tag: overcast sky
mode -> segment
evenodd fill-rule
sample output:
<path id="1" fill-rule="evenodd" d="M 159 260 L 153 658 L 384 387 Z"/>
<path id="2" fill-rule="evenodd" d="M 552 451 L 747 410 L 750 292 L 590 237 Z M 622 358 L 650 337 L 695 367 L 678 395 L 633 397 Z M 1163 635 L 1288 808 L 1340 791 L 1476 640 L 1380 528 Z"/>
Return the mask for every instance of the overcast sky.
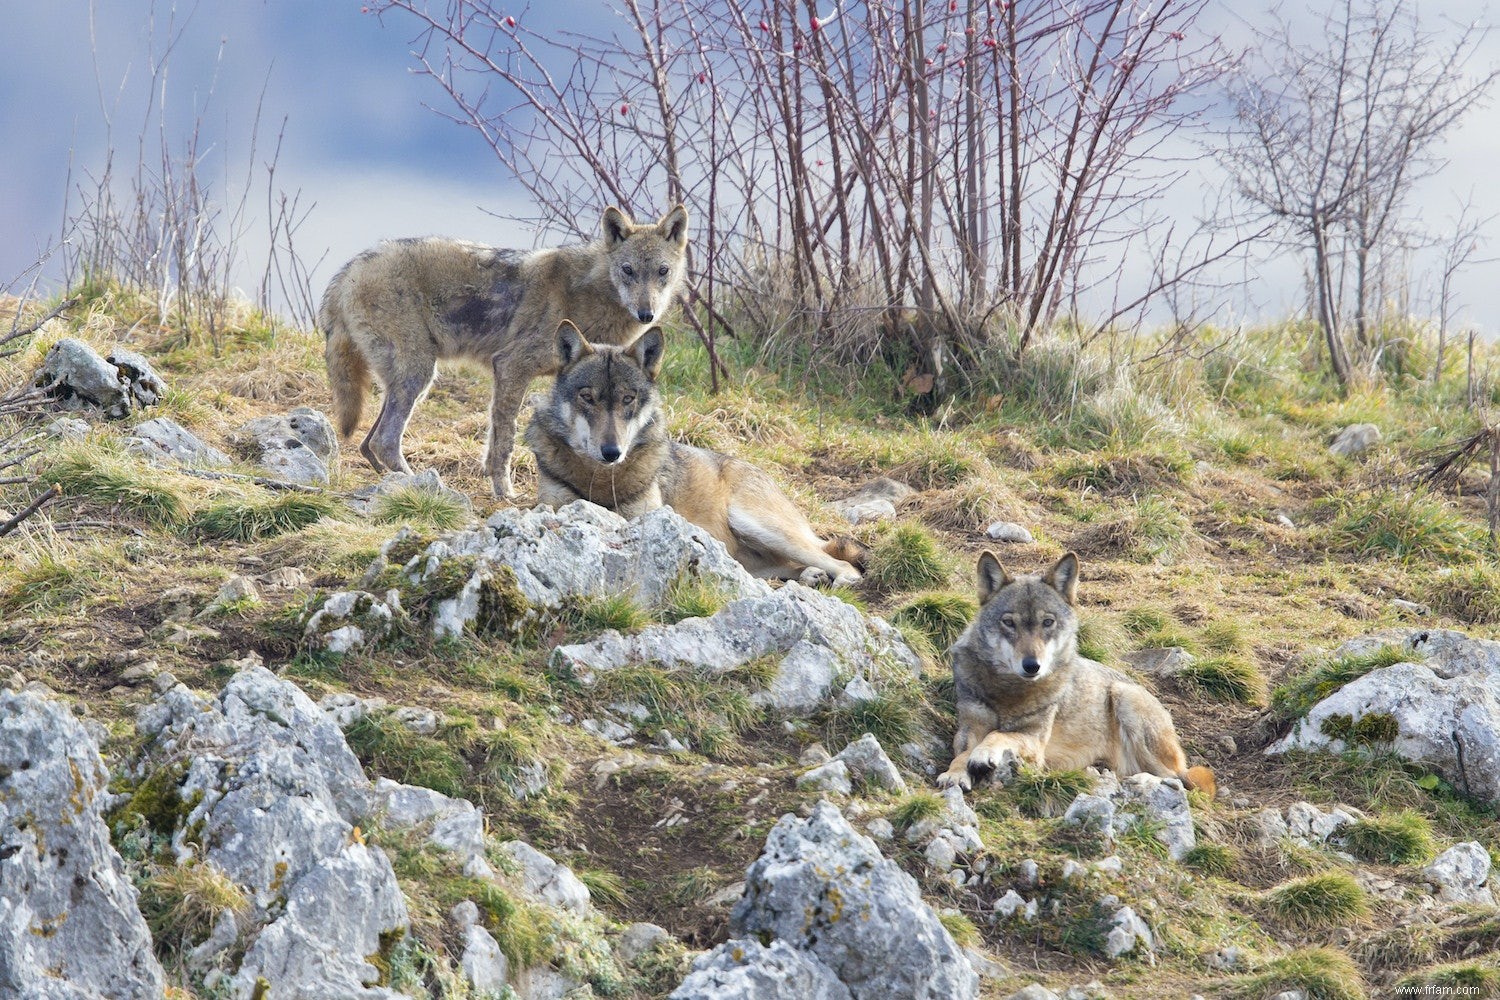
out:
<path id="1" fill-rule="evenodd" d="M 313 278 L 317 293 L 341 262 L 381 238 L 438 232 L 503 245 L 535 246 L 536 234 L 498 216 L 528 214 L 527 203 L 477 136 L 432 112 L 423 102 L 443 107 L 444 95 L 411 72 L 412 27 L 391 14 L 383 23 L 361 11 L 360 0 L 182 0 L 174 10 L 168 0 L 100 0 L 92 14 L 88 0 L 17 1 L 0 5 L 0 31 L 8 41 L 0 72 L 0 288 L 55 244 L 61 232 L 70 171 L 74 187 L 101 170 L 112 147 L 116 172 L 134 170 L 142 126 L 151 125 L 144 156 L 148 165 L 159 161 L 158 107 L 165 105 L 169 145 L 180 151 L 192 121 L 201 119 L 208 177 L 224 193 L 243 188 L 251 128 L 260 112 L 258 159 L 264 162 L 285 119 L 276 184 L 311 208 L 296 240 L 303 258 L 323 261 Z M 1461 198 L 1472 195 L 1478 215 L 1491 216 L 1489 256 L 1500 257 L 1500 187 L 1491 179 L 1500 158 L 1500 112 L 1493 103 L 1467 118 L 1446 151 L 1452 165 L 1419 193 L 1419 212 L 1431 225 L 1453 214 Z M 1222 321 L 1282 315 L 1302 304 L 1300 262 L 1284 255 L 1255 263 L 1248 284 L 1215 317 Z M 1461 277 L 1458 298 L 1468 307 L 1463 319 L 1491 334 L 1500 331 L 1500 265 L 1476 265 Z M 612 30 L 605 0 L 547 0 L 525 15 L 533 19 Z M 1247 37 L 1247 21 L 1265 17 L 1258 7 L 1214 1 L 1200 27 L 1233 41 Z M 1199 212 L 1206 192 L 1216 187 L 1211 162 L 1204 158 L 1200 179 L 1181 185 L 1172 212 L 1183 219 Z M 1472 20 L 1486 16 L 1477 0 L 1438 0 L 1420 4 L 1424 19 Z M 258 278 L 265 228 L 256 223 L 245 232 L 245 284 Z M 167 77 L 152 84 L 149 68 L 175 37 Z M 1500 64 L 1500 36 L 1489 38 L 1477 70 Z M 264 181 L 256 178 L 253 203 L 264 202 Z"/>

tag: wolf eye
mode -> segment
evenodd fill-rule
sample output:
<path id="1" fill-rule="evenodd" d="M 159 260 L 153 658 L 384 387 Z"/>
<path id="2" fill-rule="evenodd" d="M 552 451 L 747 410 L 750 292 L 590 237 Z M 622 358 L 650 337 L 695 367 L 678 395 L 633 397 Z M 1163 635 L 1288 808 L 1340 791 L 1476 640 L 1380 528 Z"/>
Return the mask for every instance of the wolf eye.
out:
<path id="1" fill-rule="evenodd" d="M 622 272 L 627 277 L 633 277 L 635 273 L 634 268 L 630 265 L 622 265 Z"/>
<path id="2" fill-rule="evenodd" d="M 1056 619 L 1050 616 L 1048 616 L 1043 619 L 1042 624 L 1044 628 L 1052 628 L 1056 623 Z"/>
<path id="3" fill-rule="evenodd" d="M 591 406 L 595 400 L 594 394 L 591 389 L 585 389 L 579 390 L 578 397 L 582 402 Z"/>
<path id="4" fill-rule="evenodd" d="M 622 406 L 627 406 L 632 405 L 635 401 L 635 396 L 628 394 L 622 396 L 620 402 Z"/>
<path id="5" fill-rule="evenodd" d="M 1001 619 L 1001 624 L 1008 629 L 1014 629 L 1016 624 L 1014 616 L 1010 615 L 1004 615 Z"/>
<path id="6" fill-rule="evenodd" d="M 662 277 L 666 277 L 669 272 L 669 268 L 665 265 L 663 265 L 658 268 L 658 275 Z"/>

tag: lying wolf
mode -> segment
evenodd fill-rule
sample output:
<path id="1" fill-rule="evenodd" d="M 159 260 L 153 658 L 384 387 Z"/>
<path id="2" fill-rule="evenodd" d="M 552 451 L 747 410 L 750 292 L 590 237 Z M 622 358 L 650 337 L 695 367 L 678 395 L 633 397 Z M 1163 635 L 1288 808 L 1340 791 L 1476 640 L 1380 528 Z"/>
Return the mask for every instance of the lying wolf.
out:
<path id="1" fill-rule="evenodd" d="M 388 241 L 355 257 L 334 276 L 321 303 L 319 322 L 326 335 L 326 358 L 338 429 L 346 438 L 358 426 L 372 373 L 385 391 L 384 403 L 359 449 L 376 471 L 410 471 L 402 451 L 402 438 L 413 409 L 431 385 L 439 359 L 467 358 L 491 365 L 494 383 L 484 469 L 497 496 L 512 497 L 511 460 L 517 415 L 531 378 L 556 372 L 555 331 L 565 317 L 583 324 L 604 344 L 629 344 L 668 310 L 684 281 L 688 214 L 680 204 L 656 223 L 637 225 L 615 207 L 604 211 L 601 237 L 591 244 L 524 253 L 437 237 Z"/>
<path id="2" fill-rule="evenodd" d="M 539 473 L 538 502 L 558 506 L 581 497 L 631 517 L 665 504 L 718 539 L 753 575 L 775 579 L 798 579 L 805 584 L 848 584 L 860 580 L 864 547 L 849 538 L 819 538 L 804 515 L 763 471 L 740 459 L 670 441 L 666 435 L 657 382 L 665 337 L 659 328 L 651 328 L 628 348 L 590 344 L 573 324 L 564 321 L 557 333 L 558 374 L 550 397 L 537 408 L 524 438 L 535 454 Z"/>
<path id="3" fill-rule="evenodd" d="M 951 649 L 958 719 L 953 763 L 937 782 L 966 789 L 995 772 L 1006 752 L 1042 768 L 1080 769 L 1100 762 L 1123 776 L 1140 772 L 1181 779 L 1186 786 L 1215 794 L 1214 772 L 1203 766 L 1189 768 L 1169 713 L 1152 694 L 1124 674 L 1078 655 L 1077 644 L 1078 619 L 1074 607 L 1079 570 L 1079 557 L 1070 552 L 1044 574 L 1012 578 L 988 550 L 977 561 L 980 613 Z"/>

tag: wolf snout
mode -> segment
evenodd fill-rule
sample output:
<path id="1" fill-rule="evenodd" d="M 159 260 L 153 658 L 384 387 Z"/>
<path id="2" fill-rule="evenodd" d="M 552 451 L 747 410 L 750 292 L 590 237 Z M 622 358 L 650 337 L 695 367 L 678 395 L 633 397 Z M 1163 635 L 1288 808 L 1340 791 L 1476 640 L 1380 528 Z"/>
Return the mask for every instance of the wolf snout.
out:
<path id="1" fill-rule="evenodd" d="M 600 448 L 600 455 L 604 462 L 609 463 L 614 463 L 620 460 L 622 456 L 622 452 L 618 445 L 612 444 L 603 444 Z"/>
<path id="2" fill-rule="evenodd" d="M 1022 658 L 1021 665 L 1022 669 L 1025 675 L 1029 677 L 1035 676 L 1039 673 L 1041 665 L 1037 657 L 1031 656 L 1027 656 Z"/>
<path id="3" fill-rule="evenodd" d="M 649 309 L 638 309 L 636 314 L 639 321 L 643 323 L 650 322 L 654 319 L 654 312 Z"/>

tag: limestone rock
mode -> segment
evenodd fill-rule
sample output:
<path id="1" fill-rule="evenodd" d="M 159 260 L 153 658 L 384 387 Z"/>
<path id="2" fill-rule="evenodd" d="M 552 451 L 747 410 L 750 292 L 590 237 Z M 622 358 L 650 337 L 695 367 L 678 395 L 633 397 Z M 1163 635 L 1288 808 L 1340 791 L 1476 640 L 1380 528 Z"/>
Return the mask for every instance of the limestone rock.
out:
<path id="1" fill-rule="evenodd" d="M 1121 658 L 1130 667 L 1143 673 L 1156 676 L 1169 677 L 1179 674 L 1192 665 L 1196 658 L 1182 647 L 1165 647 L 1144 649 L 1123 654 Z"/>
<path id="2" fill-rule="evenodd" d="M 731 933 L 744 938 L 764 934 L 816 957 L 836 975 L 854 1000 L 962 1000 L 977 997 L 978 977 L 960 949 L 922 898 L 914 880 L 893 861 L 883 858 L 873 841 L 857 833 L 834 806 L 819 802 L 808 820 L 786 815 L 770 833 L 764 852 L 747 870 L 745 894 L 731 914 Z"/>
<path id="3" fill-rule="evenodd" d="M 169 417 L 157 417 L 137 425 L 126 440 L 126 450 L 154 465 L 180 464 L 186 466 L 204 468 L 221 468 L 231 464 L 231 458 L 222 451 L 204 442 Z"/>
<path id="4" fill-rule="evenodd" d="M 323 485 L 329 481 L 329 467 L 338 454 L 337 436 L 328 418 L 310 407 L 296 407 L 284 415 L 272 415 L 256 418 L 241 426 L 233 436 L 234 445 L 249 460 L 261 466 L 270 477 L 294 483 Z"/>
<path id="5" fill-rule="evenodd" d="M 805 711 L 818 705 L 828 694 L 840 672 L 878 678 L 886 670 L 913 676 L 920 672 L 920 660 L 892 626 L 822 592 L 789 582 L 779 590 L 733 601 L 710 618 L 691 618 L 673 625 L 650 626 L 629 637 L 610 630 L 591 642 L 556 647 L 552 655 L 554 668 L 568 671 L 587 685 L 600 673 L 634 663 L 653 662 L 667 668 L 688 668 L 711 675 L 721 674 L 766 656 L 781 656 L 780 668 L 766 690 L 754 696 L 758 702 L 783 711 Z"/>
<path id="6" fill-rule="evenodd" d="M 633 964 L 643 955 L 649 952 L 659 944 L 672 940 L 671 934 L 658 925 L 647 922 L 637 922 L 629 925 L 616 941 L 615 952 L 620 959 L 628 964 Z"/>
<path id="7" fill-rule="evenodd" d="M 1110 929 L 1106 936 L 1104 947 L 1105 954 L 1111 958 L 1117 958 L 1138 949 L 1147 952 L 1154 951 L 1154 937 L 1150 928 L 1135 912 L 1130 906 L 1119 908 L 1110 920 Z"/>
<path id="8" fill-rule="evenodd" d="M 118 347 L 105 359 L 87 344 L 75 338 L 63 338 L 52 346 L 32 380 L 33 385 L 42 390 L 56 408 L 75 411 L 97 409 L 108 419 L 121 419 L 138 406 L 154 405 L 165 392 L 165 384 L 141 355 Z"/>
<path id="9" fill-rule="evenodd" d="M 1032 544 L 1034 540 L 1032 533 L 1020 523 L 1005 521 L 991 523 L 986 530 L 988 537 L 998 542 L 1013 544 Z"/>
<path id="10" fill-rule="evenodd" d="M 1495 905 L 1495 898 L 1490 887 L 1491 858 L 1485 847 L 1476 841 L 1458 844 L 1442 852 L 1424 870 L 1425 877 L 1437 887 L 1440 899 L 1449 902 Z"/>
<path id="11" fill-rule="evenodd" d="M 852 790 L 849 768 L 843 760 L 835 759 L 811 769 L 798 777 L 796 783 L 798 788 L 844 795 L 850 794 Z"/>
<path id="12" fill-rule="evenodd" d="M 691 973 L 671 995 L 668 1000 L 852 1000 L 850 991 L 815 955 L 799 950 L 782 940 L 773 940 L 768 947 L 751 937 L 727 941 L 695 960 Z"/>
<path id="13" fill-rule="evenodd" d="M 890 478 L 882 477 L 872 481 L 850 496 L 830 505 L 852 524 L 856 524 L 880 520 L 894 516 L 900 502 L 915 492 L 911 487 Z"/>
<path id="14" fill-rule="evenodd" d="M 1500 806 L 1500 642 L 1474 639 L 1452 630 L 1422 629 L 1385 632 L 1343 644 L 1334 656 L 1357 654 L 1391 645 L 1405 652 L 1411 660 L 1375 669 L 1319 701 L 1269 753 L 1279 753 L 1296 747 L 1325 748 L 1338 753 L 1347 748 L 1343 740 L 1324 731 L 1324 723 L 1336 715 L 1358 720 L 1371 715 L 1389 715 L 1397 732 L 1391 746 L 1397 754 L 1432 768 L 1461 790 L 1492 806 Z"/>
<path id="15" fill-rule="evenodd" d="M 1187 792 L 1177 778 L 1160 778 L 1146 772 L 1128 776 L 1123 782 L 1105 782 L 1093 793 L 1080 793 L 1063 816 L 1064 823 L 1083 827 L 1113 840 L 1138 820 L 1148 819 L 1158 826 L 1155 837 L 1164 844 L 1172 861 L 1181 860 L 1196 844 Z"/>
<path id="16" fill-rule="evenodd" d="M 0 692 L 0 997 L 76 997 L 80 1000 L 155 1000 L 163 995 L 164 975 L 153 953 L 151 938 L 104 821 L 101 800 L 109 777 L 95 744 L 81 724 L 64 705 L 27 693 Z"/>
<path id="17" fill-rule="evenodd" d="M 1337 433 L 1329 446 L 1329 451 L 1338 456 L 1351 457 L 1364 453 L 1381 441 L 1381 432 L 1377 425 L 1366 423 L 1345 426 Z"/>
<path id="18" fill-rule="evenodd" d="M 501 850 L 518 864 L 523 885 L 531 895 L 563 910 L 579 915 L 585 915 L 590 910 L 590 895 L 588 889 L 569 868 L 553 860 L 523 841 L 509 841 L 502 845 Z"/>
<path id="19" fill-rule="evenodd" d="M 866 733 L 859 739 L 849 744 L 836 757 L 848 766 L 849 773 L 856 780 L 868 780 L 879 788 L 904 795 L 907 789 L 904 780 L 873 734 Z"/>

